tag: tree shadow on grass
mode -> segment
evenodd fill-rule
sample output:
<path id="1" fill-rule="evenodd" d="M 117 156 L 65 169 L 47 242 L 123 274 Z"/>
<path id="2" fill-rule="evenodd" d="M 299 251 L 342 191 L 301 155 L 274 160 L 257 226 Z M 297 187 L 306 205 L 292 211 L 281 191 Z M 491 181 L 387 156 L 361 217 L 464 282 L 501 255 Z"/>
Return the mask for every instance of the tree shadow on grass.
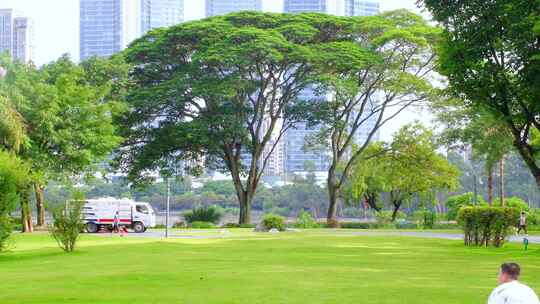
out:
<path id="1" fill-rule="evenodd" d="M 67 253 L 60 251 L 54 251 L 41 253 L 31 252 L 26 253 L 16 252 L 7 252 L 0 254 L 0 264 L 4 263 L 13 262 L 18 262 L 29 261 L 37 259 L 42 259 L 48 257 L 52 257 L 69 254 L 75 254 L 73 253 Z"/>

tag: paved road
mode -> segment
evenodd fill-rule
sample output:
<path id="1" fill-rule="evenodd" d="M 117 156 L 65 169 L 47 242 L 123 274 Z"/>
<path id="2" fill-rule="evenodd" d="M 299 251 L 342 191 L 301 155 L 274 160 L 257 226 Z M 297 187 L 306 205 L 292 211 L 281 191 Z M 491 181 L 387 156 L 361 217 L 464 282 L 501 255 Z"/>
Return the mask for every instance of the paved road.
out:
<path id="1" fill-rule="evenodd" d="M 386 231 L 382 232 L 370 231 L 362 231 L 360 232 L 349 232 L 354 235 L 377 236 L 401 236 L 418 237 L 435 238 L 440 239 L 459 240 L 463 240 L 463 235 L 459 233 L 447 233 L 427 232 L 405 231 Z M 528 236 L 529 243 L 540 243 L 540 236 Z M 511 236 L 510 239 L 511 242 L 523 242 L 523 236 Z"/>
<path id="2" fill-rule="evenodd" d="M 370 236 L 397 236 L 418 237 L 442 239 L 455 240 L 463 240 L 463 235 L 459 233 L 454 233 L 411 231 L 358 231 L 328 230 L 324 230 L 331 234 L 340 235 L 346 234 L 347 235 Z M 195 230 L 191 233 L 186 233 L 184 230 L 181 234 L 177 234 L 174 230 L 169 233 L 169 238 L 190 239 L 203 239 L 226 238 L 234 235 L 224 228 L 223 230 Z M 132 237 L 138 237 L 161 238 L 165 237 L 165 231 L 148 231 L 140 234 L 134 233 L 128 233 L 127 236 Z M 540 244 L 540 236 L 528 236 L 529 242 L 531 243 Z M 511 242 L 523 242 L 523 236 L 513 236 L 509 238 Z M 106 236 L 110 235 L 109 233 L 97 234 Z M 204 235 L 209 232 L 215 232 L 208 235 Z M 218 235 L 214 233 L 218 231 Z"/>

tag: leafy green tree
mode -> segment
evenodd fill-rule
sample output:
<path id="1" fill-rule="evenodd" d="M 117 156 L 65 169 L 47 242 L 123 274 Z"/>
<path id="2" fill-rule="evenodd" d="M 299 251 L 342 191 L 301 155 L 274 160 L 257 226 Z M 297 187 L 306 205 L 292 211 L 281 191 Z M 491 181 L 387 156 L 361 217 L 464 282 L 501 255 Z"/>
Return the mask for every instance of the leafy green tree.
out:
<path id="1" fill-rule="evenodd" d="M 447 199 L 445 204 L 448 210 L 447 215 L 448 220 L 456 220 L 458 213 L 459 209 L 463 207 L 470 206 L 474 206 L 475 199 L 474 198 L 474 193 L 469 192 L 463 194 L 451 196 Z M 485 206 L 486 204 L 482 197 L 477 196 L 476 201 L 477 205 L 481 206 Z"/>
<path id="2" fill-rule="evenodd" d="M 5 248 L 6 240 L 10 236 L 12 228 L 10 213 L 13 211 L 20 200 L 20 193 L 30 181 L 29 167 L 13 154 L 0 149 L 0 252 Z"/>
<path id="3" fill-rule="evenodd" d="M 4 81 L 0 81 L 0 88 L 11 99 L 13 104 L 24 120 L 27 133 L 27 143 L 20 149 L 19 156 L 30 164 L 36 196 L 38 215 L 38 225 L 44 225 L 44 212 L 43 189 L 47 181 L 53 179 L 65 180 L 90 170 L 94 171 L 96 162 L 104 160 L 120 141 L 120 137 L 116 136 L 113 121 L 115 114 L 122 109 L 121 103 L 114 99 L 115 95 L 110 92 L 120 78 L 104 77 L 100 73 L 109 73 L 102 67 L 108 65 L 119 74 L 126 76 L 127 69 L 122 69 L 123 65 L 101 59 L 81 65 L 73 63 L 66 55 L 57 60 L 40 68 L 18 62 L 11 62 L 9 58 L 0 57 L 0 65 L 7 67 L 7 74 Z M 23 210 L 29 210 L 30 186 L 21 193 Z M 23 222 L 25 231 L 32 231 L 30 213 L 23 212 L 24 218 Z"/>
<path id="4" fill-rule="evenodd" d="M 119 166 L 127 171 L 130 179 L 137 182 L 146 182 L 151 173 L 171 163 L 182 163 L 185 169 L 197 172 L 201 165 L 230 173 L 240 206 L 239 224 L 249 223 L 253 199 L 265 168 L 277 144 L 285 132 L 306 116 L 309 108 L 316 106 L 312 102 L 299 100 L 300 93 L 314 82 L 313 77 L 319 64 L 335 58 L 334 48 L 324 46 L 347 38 L 351 24 L 347 19 L 321 14 L 304 14 L 296 15 L 243 12 L 185 23 L 165 29 L 155 30 L 134 42 L 124 55 L 134 67 L 131 75 L 134 82 L 128 97 L 130 109 L 123 122 L 127 140 L 119 158 Z"/>
<path id="5" fill-rule="evenodd" d="M 457 169 L 448 163 L 446 159 L 437 153 L 433 134 L 423 126 L 416 124 L 403 126 L 394 136 L 388 150 L 371 159 L 372 165 L 364 165 L 362 160 L 358 162 L 358 171 L 353 172 L 352 181 L 353 192 L 358 196 L 374 191 L 389 193 L 389 200 L 393 210 L 391 220 L 395 220 L 399 210 L 404 203 L 409 203 L 417 197 L 426 202 L 434 201 L 436 190 L 454 190 L 457 186 L 459 173 Z M 369 183 L 370 179 L 376 179 L 378 183 Z M 370 190 L 369 186 L 375 187 Z"/>
<path id="6" fill-rule="evenodd" d="M 330 96 L 319 108 L 317 114 L 322 126 L 320 132 L 311 144 L 329 148 L 330 162 L 327 181 L 329 204 L 327 215 L 328 222 L 334 222 L 340 193 L 354 164 L 366 157 L 366 149 L 382 127 L 408 108 L 421 105 L 435 96 L 435 90 L 430 82 L 435 61 L 433 45 L 438 40 L 440 32 L 437 28 L 431 26 L 419 16 L 404 10 L 398 10 L 370 17 L 360 17 L 351 19 L 354 24 L 351 39 L 323 45 L 324 51 L 333 54 L 330 58 L 322 58 L 322 72 L 317 85 L 321 95 Z M 360 132 L 368 134 L 361 137 Z"/>
<path id="7" fill-rule="evenodd" d="M 490 113 L 493 119 L 504 125 L 511 138 L 512 143 L 525 162 L 540 188 L 540 165 L 539 161 L 540 149 L 540 122 L 538 118 L 540 114 L 540 80 L 537 76 L 540 71 L 540 46 L 537 42 L 540 35 L 540 2 L 525 0 L 497 0 L 493 1 L 475 0 L 468 1 L 450 0 L 446 1 L 424 0 L 425 5 L 432 15 L 445 29 L 444 38 L 439 49 L 439 71 L 448 78 L 449 88 L 453 94 L 461 100 L 465 106 L 475 111 Z"/>

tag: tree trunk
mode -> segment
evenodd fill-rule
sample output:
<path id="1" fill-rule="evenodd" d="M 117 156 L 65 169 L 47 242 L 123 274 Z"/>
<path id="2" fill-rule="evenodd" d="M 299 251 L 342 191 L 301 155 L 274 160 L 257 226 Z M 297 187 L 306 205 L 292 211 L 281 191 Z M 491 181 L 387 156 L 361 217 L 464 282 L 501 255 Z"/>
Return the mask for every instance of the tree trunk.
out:
<path id="1" fill-rule="evenodd" d="M 488 188 L 488 203 L 490 207 L 493 205 L 493 175 L 494 175 L 492 166 L 491 165 L 488 169 L 488 180 L 487 184 Z"/>
<path id="2" fill-rule="evenodd" d="M 392 215 L 392 222 L 394 222 L 396 220 L 399 209 L 402 204 L 402 201 L 394 201 L 392 202 L 394 206 L 394 207 Z"/>
<path id="3" fill-rule="evenodd" d="M 34 188 L 36 200 L 37 220 L 37 226 L 45 226 L 45 216 L 44 195 L 44 187 L 38 183 L 34 183 Z"/>
<path id="4" fill-rule="evenodd" d="M 337 189 L 335 186 L 330 186 L 329 184 L 328 188 L 329 200 L 329 205 L 327 215 L 327 223 L 330 224 L 335 224 L 337 221 L 336 215 L 337 211 L 338 198 Z"/>
<path id="5" fill-rule="evenodd" d="M 368 193 L 365 197 L 367 205 L 371 208 L 378 212 L 382 210 L 381 209 L 376 203 L 376 195 L 373 193 Z"/>
<path id="6" fill-rule="evenodd" d="M 33 225 L 31 212 L 29 194 L 30 194 L 30 190 L 29 188 L 25 188 L 21 193 L 21 216 L 22 228 L 22 232 L 26 233 L 30 233 L 33 232 Z"/>
<path id="7" fill-rule="evenodd" d="M 504 155 L 500 160 L 499 166 L 500 172 L 500 176 L 499 183 L 500 181 L 499 191 L 500 203 L 501 207 L 505 207 L 506 206 L 505 197 L 505 182 L 504 178 L 505 164 L 505 160 Z"/>
<path id="8" fill-rule="evenodd" d="M 239 224 L 250 224 L 251 222 L 251 206 L 252 198 L 250 198 L 250 195 L 244 194 L 241 199 L 239 196 L 240 205 L 240 209 Z"/>

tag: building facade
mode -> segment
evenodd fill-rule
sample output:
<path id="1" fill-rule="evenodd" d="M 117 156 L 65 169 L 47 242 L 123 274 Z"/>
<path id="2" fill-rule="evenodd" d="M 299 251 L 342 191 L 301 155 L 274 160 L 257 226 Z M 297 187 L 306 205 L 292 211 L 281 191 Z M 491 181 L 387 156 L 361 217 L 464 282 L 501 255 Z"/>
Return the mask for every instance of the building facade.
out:
<path id="1" fill-rule="evenodd" d="M 143 34 L 152 29 L 157 28 L 171 26 L 183 22 L 184 18 L 184 0 L 141 0 L 141 30 Z"/>
<path id="2" fill-rule="evenodd" d="M 23 16 L 17 11 L 10 9 L 0 9 L 0 52 L 8 52 L 13 59 L 24 62 L 28 62 L 32 60 L 33 52 L 33 25 L 31 19 Z"/>
<path id="3" fill-rule="evenodd" d="M 80 59 L 84 60 L 92 56 L 107 57 L 124 49 L 131 42 L 149 30 L 158 27 L 163 27 L 173 25 L 182 22 L 184 18 L 184 5 L 183 0 L 80 0 Z"/>
<path id="4" fill-rule="evenodd" d="M 241 11 L 262 11 L 262 0 L 233 0 L 235 1 L 227 0 L 206 0 L 206 17 L 216 16 L 220 15 L 224 15 L 229 13 Z"/>
<path id="5" fill-rule="evenodd" d="M 345 0 L 345 16 L 370 16 L 378 14 L 380 11 L 380 3 L 375 1 L 350 0 Z"/>

